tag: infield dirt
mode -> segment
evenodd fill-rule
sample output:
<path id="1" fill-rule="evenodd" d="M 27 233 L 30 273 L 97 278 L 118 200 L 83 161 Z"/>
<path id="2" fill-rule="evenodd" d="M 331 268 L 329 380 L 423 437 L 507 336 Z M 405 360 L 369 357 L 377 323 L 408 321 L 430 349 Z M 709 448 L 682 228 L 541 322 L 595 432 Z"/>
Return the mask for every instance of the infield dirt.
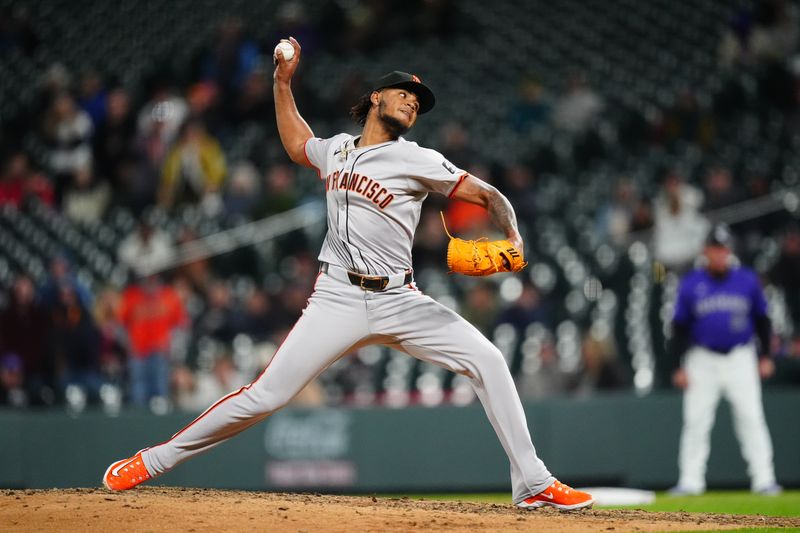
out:
<path id="1" fill-rule="evenodd" d="M 492 531 L 496 532 L 553 530 L 563 532 L 604 531 L 673 531 L 729 529 L 751 527 L 800 527 L 800 518 L 791 518 L 685 513 L 657 513 L 634 510 L 592 510 L 567 513 L 546 509 L 531 511 L 518 510 L 511 505 L 468 503 L 464 502 L 336 496 L 309 494 L 286 494 L 177 488 L 148 487 L 122 493 L 114 493 L 101 489 L 5 490 L 0 493 L 0 528 L 4 531 L 126 531 L 147 532 L 254 531 L 322 532 Z"/>

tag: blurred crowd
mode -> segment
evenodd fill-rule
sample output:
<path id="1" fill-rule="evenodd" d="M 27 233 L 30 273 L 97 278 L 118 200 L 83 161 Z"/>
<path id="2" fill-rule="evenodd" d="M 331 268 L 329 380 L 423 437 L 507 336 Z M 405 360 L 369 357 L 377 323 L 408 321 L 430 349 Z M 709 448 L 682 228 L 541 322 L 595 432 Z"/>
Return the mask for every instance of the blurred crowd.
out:
<path id="1" fill-rule="evenodd" d="M 290 34 L 302 41 L 306 57 L 321 49 L 343 53 L 366 48 L 377 50 L 401 36 L 427 37 L 451 33 L 451 1 L 402 3 L 414 16 L 390 17 L 391 24 L 375 24 L 398 7 L 389 2 L 355 4 L 344 9 L 339 2 L 327 2 L 316 21 L 309 18 L 301 2 L 281 3 L 268 34 L 255 39 L 240 17 L 223 18 L 207 45 L 196 51 L 188 65 L 156 71 L 137 86 L 127 86 L 97 68 L 70 69 L 58 62 L 43 70 L 34 105 L 16 117 L 3 117 L 0 204 L 22 210 L 33 202 L 51 207 L 76 225 L 102 222 L 110 209 L 123 208 L 139 219 L 134 230 L 117 244 L 116 259 L 132 273 L 127 287 L 91 286 L 79 279 L 67 249 L 50 260 L 48 281 L 38 286 L 31 276 L 21 271 L 3 296 L 0 341 L 0 402 L 13 405 L 90 404 L 147 406 L 161 410 L 173 403 L 181 408 L 201 409 L 221 395 L 254 379 L 301 312 L 314 280 L 316 243 L 308 243 L 301 232 L 280 240 L 274 251 L 280 258 L 280 276 L 262 271 L 253 251 L 235 253 L 218 260 L 200 260 L 170 268 L 180 245 L 199 236 L 196 228 L 184 223 L 175 235 L 164 230 L 163 222 L 184 212 L 186 207 L 198 210 L 203 218 L 230 220 L 232 225 L 281 213 L 304 202 L 309 185 L 298 184 L 296 168 L 283 156 L 274 126 L 274 106 L 271 93 L 271 45 Z M 36 29 L 35 13 L 21 7 L 0 9 L 0 51 L 32 57 L 43 42 Z M 231 158 L 231 140 L 250 125 L 264 126 L 270 133 L 249 153 Z M 332 116 L 334 112 L 311 96 L 302 76 L 297 77 L 293 88 L 300 107 L 308 118 Z M 364 90 L 364 79 L 356 77 L 333 99 L 340 104 L 335 113 L 344 115 L 354 97 Z"/>
<path id="2" fill-rule="evenodd" d="M 65 404 L 201 409 L 223 394 L 254 379 L 301 313 L 315 276 L 317 244 L 298 232 L 276 242 L 277 272 L 266 271 L 253 250 L 174 266 L 178 247 L 200 235 L 197 228 L 185 223 L 176 234 L 165 231 L 162 221 L 191 209 L 232 226 L 286 211 L 321 193 L 282 153 L 275 129 L 271 82 L 272 44 L 291 34 L 303 44 L 303 53 L 377 51 L 400 38 L 446 38 L 455 31 L 450 0 L 402 2 L 403 11 L 414 16 L 399 16 L 395 2 L 325 2 L 323 24 L 308 20 L 300 2 L 281 3 L 269 35 L 256 37 L 240 17 L 223 18 L 206 47 L 196 50 L 189 64 L 159 70 L 133 88 L 95 68 L 71 69 L 57 62 L 43 71 L 34 106 L 1 124 L 0 207 L 22 210 L 33 204 L 49 206 L 74 225 L 101 223 L 112 209 L 122 208 L 136 216 L 136 228 L 117 245 L 116 259 L 132 273 L 126 286 L 89 286 L 77 276 L 68 250 L 50 258 L 48 280 L 39 283 L 24 271 L 17 274 L 0 303 L 0 404 L 23 406 Z M 677 167 L 660 169 L 657 190 L 642 190 L 636 181 L 621 175 L 594 216 L 594 227 L 603 242 L 623 246 L 638 238 L 652 243 L 655 259 L 673 273 L 688 269 L 700 252 L 709 221 L 723 209 L 770 193 L 776 178 L 759 168 L 735 169 L 720 160 L 688 170 Z M 588 330 L 579 334 L 578 360 L 566 365 L 557 355 L 552 297 L 526 277 L 520 285 L 504 291 L 501 281 L 458 282 L 454 307 L 492 339 L 503 326 L 521 340 L 538 326 L 536 368 L 524 368 L 518 352 L 509 361 L 524 396 L 537 397 L 631 388 L 631 368 L 618 359 L 613 333 Z M 755 10 L 741 10 L 719 42 L 719 69 L 754 74 L 756 101 L 766 124 L 776 110 L 787 116 L 786 128 L 795 127 L 800 83 L 790 64 L 798 45 L 798 12 L 791 2 L 764 2 Z M 589 165 L 604 154 L 598 123 L 606 116 L 608 101 L 580 71 L 571 73 L 562 87 L 543 87 L 534 77 L 521 76 L 517 100 L 510 102 L 506 127 L 523 134 L 541 126 L 568 133 L 575 141 L 573 155 L 578 165 Z M 739 76 L 731 75 L 713 106 L 704 105 L 689 88 L 675 97 L 673 107 L 654 109 L 650 117 L 620 117 L 618 144 L 633 151 L 642 143 L 666 147 L 680 142 L 702 153 L 721 136 L 727 116 L 748 98 Z M 556 147 L 545 147 L 514 163 L 483 158 L 463 124 L 448 121 L 439 130 L 436 146 L 450 161 L 497 186 L 512 199 L 523 228 L 534 228 L 543 176 L 556 169 Z M 777 235 L 782 251 L 764 279 L 782 289 L 796 335 L 778 342 L 787 357 L 800 358 L 800 228 L 781 215 L 735 223 L 745 261 L 752 259 L 758 235 Z M 437 212 L 444 210 L 451 232 L 467 237 L 495 234 L 485 211 L 474 206 L 431 197 L 424 206 L 413 255 L 417 272 L 441 270 L 447 241 Z M 293 85 L 299 108 L 309 121 L 340 120 L 367 85 L 355 72 L 331 98 L 316 98 L 300 72 Z M 307 402 L 356 401 L 363 381 L 376 380 L 373 367 L 357 356 L 347 365 L 338 365 L 326 376 L 336 395 L 314 384 L 304 396 Z M 0 51 L 33 55 L 42 42 L 27 10 L 0 12 Z M 265 139 L 244 152 L 235 141 L 252 125 L 266 128 Z M 376 383 L 370 401 L 380 401 L 383 384 Z"/>

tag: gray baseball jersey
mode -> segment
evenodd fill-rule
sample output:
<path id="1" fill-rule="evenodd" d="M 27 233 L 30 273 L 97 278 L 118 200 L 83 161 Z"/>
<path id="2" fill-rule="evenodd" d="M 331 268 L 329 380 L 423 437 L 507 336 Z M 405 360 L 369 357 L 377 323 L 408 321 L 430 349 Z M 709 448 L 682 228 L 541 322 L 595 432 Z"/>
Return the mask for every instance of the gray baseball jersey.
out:
<path id="1" fill-rule="evenodd" d="M 319 256 L 321 261 L 341 266 L 357 273 L 386 275 L 404 271 L 412 266 L 411 252 L 414 234 L 419 221 L 422 202 L 430 191 L 450 196 L 468 173 L 450 164 L 440 153 L 402 139 L 359 148 L 355 146 L 356 137 L 348 134 L 340 134 L 328 139 L 310 138 L 305 145 L 306 156 L 324 181 L 326 193 L 328 231 Z"/>

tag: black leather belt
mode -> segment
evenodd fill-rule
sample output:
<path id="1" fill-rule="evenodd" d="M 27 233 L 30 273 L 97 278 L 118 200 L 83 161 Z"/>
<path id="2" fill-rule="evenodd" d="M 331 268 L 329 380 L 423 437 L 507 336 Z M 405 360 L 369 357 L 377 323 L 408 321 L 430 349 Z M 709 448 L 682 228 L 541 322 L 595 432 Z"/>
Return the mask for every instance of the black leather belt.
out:
<path id="1" fill-rule="evenodd" d="M 320 271 L 327 274 L 340 281 L 347 282 L 364 290 L 373 291 L 380 291 L 400 287 L 413 282 L 413 269 L 408 269 L 402 273 L 395 274 L 390 276 L 378 276 L 364 275 L 349 271 L 341 267 L 329 264 L 326 262 L 321 262 L 320 267 Z"/>
<path id="2" fill-rule="evenodd" d="M 347 274 L 352 285 L 360 287 L 361 289 L 373 291 L 381 291 L 385 289 L 389 283 L 390 279 L 389 277 L 377 276 L 369 276 L 357 274 L 358 273 L 348 272 Z M 409 271 L 406 272 L 403 284 L 410 284 L 413 280 L 413 272 Z"/>

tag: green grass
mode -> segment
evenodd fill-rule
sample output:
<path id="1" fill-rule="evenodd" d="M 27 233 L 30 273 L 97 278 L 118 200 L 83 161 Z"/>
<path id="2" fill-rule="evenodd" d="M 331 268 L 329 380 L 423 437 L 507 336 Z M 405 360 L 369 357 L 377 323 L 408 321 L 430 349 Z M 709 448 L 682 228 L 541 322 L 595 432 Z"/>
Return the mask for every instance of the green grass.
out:
<path id="1" fill-rule="evenodd" d="M 679 511 L 717 513 L 800 517 L 800 491 L 787 491 L 778 496 L 756 496 L 746 491 L 712 491 L 700 496 L 686 497 L 672 497 L 658 492 L 656 500 L 653 504 L 640 508 L 650 511 Z"/>
<path id="2" fill-rule="evenodd" d="M 615 508 L 632 508 L 650 511 L 678 511 L 735 514 L 800 517 L 800 490 L 791 490 L 777 496 L 755 496 L 747 491 L 712 491 L 701 496 L 685 497 L 671 497 L 663 493 L 657 493 L 656 501 L 652 505 Z M 487 494 L 438 494 L 392 495 L 394 497 L 407 496 L 412 499 L 451 500 L 508 504 L 512 501 L 509 493 L 489 493 Z M 758 531 L 763 533 L 764 529 L 758 529 Z"/>

